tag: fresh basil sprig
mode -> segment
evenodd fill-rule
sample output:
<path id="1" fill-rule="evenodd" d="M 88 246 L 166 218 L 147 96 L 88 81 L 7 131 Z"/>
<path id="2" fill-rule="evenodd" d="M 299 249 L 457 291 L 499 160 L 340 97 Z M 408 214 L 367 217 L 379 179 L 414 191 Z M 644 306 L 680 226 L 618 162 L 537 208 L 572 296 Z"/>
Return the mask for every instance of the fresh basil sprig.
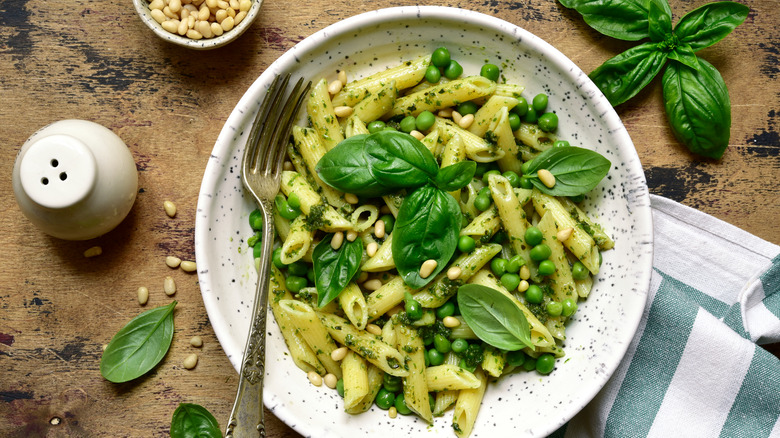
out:
<path id="1" fill-rule="evenodd" d="M 174 330 L 173 311 L 178 302 L 174 301 L 168 305 L 145 311 L 131 320 L 112 338 L 102 356 L 100 364 L 101 374 L 108 380 L 115 383 L 127 382 L 143 375 L 155 367 L 162 359 L 170 347 Z"/>
<path id="2" fill-rule="evenodd" d="M 180 403 L 174 412 L 172 418 L 170 430 L 170 434 L 172 438 L 191 438 L 195 437 L 210 438 L 222 438 L 222 433 L 218 423 L 214 416 L 206 409 L 200 405 L 188 403 Z"/>
<path id="3" fill-rule="evenodd" d="M 345 240 L 338 250 L 334 250 L 331 245 L 334 234 L 329 234 L 315 246 L 312 254 L 315 283 L 318 295 L 318 307 L 323 307 L 338 296 L 355 276 L 359 269 L 363 253 L 363 243 L 359 237 L 353 241 Z"/>
<path id="4" fill-rule="evenodd" d="M 539 190 L 552 196 L 576 196 L 588 193 L 606 176 L 611 166 L 610 161 L 598 153 L 592 150 L 571 146 L 566 147 L 553 147 L 541 153 L 531 161 L 524 176 Z M 555 185 L 550 189 L 542 183 L 537 174 L 540 169 L 546 169 L 555 176 Z"/>
<path id="5" fill-rule="evenodd" d="M 564 6 L 577 10 L 591 27 L 606 35 L 623 40 L 637 41 L 648 37 L 650 41 L 630 49 L 607 61 L 589 75 L 614 107 L 633 97 L 660 72 L 668 60 L 672 60 L 664 76 L 664 102 L 668 119 L 674 135 L 694 153 L 720 160 L 728 145 L 731 123 L 729 95 L 724 81 L 714 68 L 695 56 L 696 52 L 721 40 L 746 19 L 749 12 L 748 6 L 729 1 L 709 3 L 685 15 L 672 28 L 672 15 L 667 0 L 560 0 Z M 710 130 L 695 128 L 698 126 L 709 126 Z"/>
<path id="6" fill-rule="evenodd" d="M 528 347 L 533 348 L 530 336 L 530 327 L 524 313 L 509 297 L 497 290 L 486 286 L 475 284 L 466 284 L 458 288 L 457 297 L 458 307 L 462 316 L 472 331 L 483 341 L 497 348 L 508 351 L 513 351 Z"/>

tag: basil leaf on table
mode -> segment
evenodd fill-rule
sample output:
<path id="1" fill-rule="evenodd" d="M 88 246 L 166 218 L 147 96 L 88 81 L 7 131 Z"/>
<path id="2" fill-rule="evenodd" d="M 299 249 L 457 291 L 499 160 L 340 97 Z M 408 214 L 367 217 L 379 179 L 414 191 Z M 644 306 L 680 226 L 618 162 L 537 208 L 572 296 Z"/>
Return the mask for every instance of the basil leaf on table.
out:
<path id="1" fill-rule="evenodd" d="M 415 289 L 425 286 L 446 266 L 456 249 L 461 223 L 461 212 L 458 202 L 449 194 L 432 185 L 426 185 L 415 190 L 406 197 L 399 210 L 393 230 L 392 255 L 398 271 L 407 285 Z M 420 277 L 419 273 L 422 263 L 430 259 L 437 260 L 437 266 L 431 275 L 425 278 Z"/>
<path id="2" fill-rule="evenodd" d="M 668 52 L 668 58 L 672 59 L 685 65 L 693 69 L 698 70 L 700 67 L 698 59 L 694 52 L 689 45 L 685 44 L 678 44 L 673 51 Z"/>
<path id="3" fill-rule="evenodd" d="M 127 382 L 143 375 L 155 367 L 166 354 L 170 347 L 174 330 L 173 311 L 178 302 L 174 301 L 168 305 L 148 310 L 135 317 L 129 322 L 112 338 L 102 356 L 100 364 L 100 370 L 103 377 L 112 382 L 117 383 Z"/>
<path id="4" fill-rule="evenodd" d="M 445 167 L 440 169 L 435 179 L 436 186 L 442 190 L 450 192 L 449 191 L 459 190 L 469 184 L 472 180 L 476 171 L 476 162 L 470 161 L 462 161 Z"/>
<path id="5" fill-rule="evenodd" d="M 195 437 L 202 438 L 222 438 L 222 433 L 217 421 L 213 415 L 206 409 L 200 405 L 187 403 L 180 403 L 174 412 L 172 418 L 170 430 L 170 434 L 172 438 L 191 438 Z"/>
<path id="6" fill-rule="evenodd" d="M 364 143 L 364 150 L 369 162 L 373 176 L 378 182 L 386 187 L 397 188 L 410 188 L 423 185 L 436 176 L 439 170 L 438 164 L 432 153 L 418 140 L 409 134 L 397 131 L 387 130 L 369 134 Z"/>
<path id="7" fill-rule="evenodd" d="M 362 134 L 345 139 L 321 158 L 316 167 L 316 171 L 324 183 L 336 189 L 346 193 L 350 193 L 360 196 L 372 197 L 381 196 L 392 190 L 379 183 L 372 174 L 368 158 L 364 152 L 364 143 L 369 134 Z"/>
<path id="8" fill-rule="evenodd" d="M 649 2 L 648 17 L 648 30 L 651 41 L 656 42 L 663 42 L 672 32 L 671 13 L 663 8 L 663 4 L 669 4 L 664 0 L 652 0 Z"/>
<path id="9" fill-rule="evenodd" d="M 749 12 L 749 8 L 739 3 L 726 1 L 706 4 L 690 12 L 682 17 L 673 31 L 681 43 L 688 44 L 694 52 L 712 45 L 721 40 L 745 20 Z"/>
<path id="10" fill-rule="evenodd" d="M 575 9 L 582 15 L 585 22 L 594 29 L 605 35 L 622 40 L 631 41 L 637 41 L 650 36 L 648 30 L 648 0 L 560 0 L 565 7 Z"/>
<path id="11" fill-rule="evenodd" d="M 551 148 L 541 153 L 531 161 L 525 176 L 538 189 L 542 192 L 554 196 L 576 196 L 587 193 L 595 187 L 607 174 L 611 166 L 610 161 L 595 151 L 578 147 L 571 146 L 560 148 Z M 546 169 L 554 175 L 556 181 L 553 187 L 549 188 L 542 183 L 536 173 L 541 169 Z"/>
<path id="12" fill-rule="evenodd" d="M 358 238 L 353 241 L 344 240 L 338 250 L 334 250 L 331 245 L 334 234 L 329 234 L 315 246 L 312 255 L 315 283 L 318 295 L 318 307 L 323 307 L 337 297 L 346 287 L 358 272 L 363 254 L 363 245 L 362 240 Z"/>
<path id="13" fill-rule="evenodd" d="M 500 291 L 486 286 L 475 284 L 468 284 L 459 287 L 457 294 L 458 307 L 469 328 L 483 341 L 497 348 L 508 351 L 513 351 L 528 347 L 533 348 L 530 336 L 530 327 L 524 314 L 513 300 Z"/>
<path id="14" fill-rule="evenodd" d="M 676 62 L 669 65 L 662 78 L 664 102 L 668 119 L 674 135 L 694 153 L 720 160 L 727 147 L 730 134 L 731 119 L 730 102 L 727 88 L 717 69 L 705 60 L 699 58 L 700 70 L 695 70 Z"/>
<path id="15" fill-rule="evenodd" d="M 612 105 L 616 106 L 628 100 L 634 96 L 652 80 L 662 69 L 667 59 L 667 54 L 659 49 L 659 43 L 650 42 L 631 48 L 610 59 L 588 75 L 605 95 Z"/>

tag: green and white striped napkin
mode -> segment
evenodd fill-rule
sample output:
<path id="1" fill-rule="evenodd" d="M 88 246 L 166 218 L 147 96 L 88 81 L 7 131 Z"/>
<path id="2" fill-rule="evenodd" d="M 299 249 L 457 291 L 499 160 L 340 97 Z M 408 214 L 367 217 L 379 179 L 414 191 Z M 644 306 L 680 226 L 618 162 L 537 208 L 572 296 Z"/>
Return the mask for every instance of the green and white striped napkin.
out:
<path id="1" fill-rule="evenodd" d="M 780 437 L 780 361 L 762 348 L 761 344 L 780 342 L 780 247 L 708 215 L 662 197 L 651 196 L 654 225 L 654 263 L 648 300 L 640 325 L 623 361 L 607 384 L 591 403 L 552 437 Z"/>

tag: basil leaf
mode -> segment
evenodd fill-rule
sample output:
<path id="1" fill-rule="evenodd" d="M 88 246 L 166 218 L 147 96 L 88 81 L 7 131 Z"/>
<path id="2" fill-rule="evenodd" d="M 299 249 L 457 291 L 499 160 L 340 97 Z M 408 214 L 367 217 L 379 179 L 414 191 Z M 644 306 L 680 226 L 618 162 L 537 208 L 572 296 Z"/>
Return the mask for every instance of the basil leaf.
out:
<path id="1" fill-rule="evenodd" d="M 571 146 L 563 148 L 551 148 L 538 155 L 530 164 L 526 176 L 537 189 L 552 196 L 577 196 L 589 192 L 606 176 L 611 166 L 610 161 L 596 152 L 588 149 Z M 546 187 L 539 179 L 536 172 L 541 169 L 549 170 L 555 177 L 557 183 L 551 188 Z"/>
<path id="2" fill-rule="evenodd" d="M 662 5 L 664 0 L 651 0 L 649 5 L 648 18 L 648 28 L 651 41 L 658 42 L 664 41 L 669 36 L 672 34 L 671 13 L 663 9 Z"/>
<path id="3" fill-rule="evenodd" d="M 383 195 L 393 191 L 379 183 L 371 172 L 368 158 L 364 152 L 364 144 L 369 134 L 362 134 L 345 139 L 323 156 L 318 163 L 315 169 L 323 182 L 336 189 L 346 193 L 351 193 L 359 196 L 374 197 Z"/>
<path id="4" fill-rule="evenodd" d="M 585 22 L 600 33 L 618 39 L 630 41 L 636 41 L 650 36 L 648 30 L 648 12 L 649 0 L 559 0 L 565 7 L 575 9 L 582 15 Z"/>
<path id="5" fill-rule="evenodd" d="M 166 354 L 171 344 L 174 329 L 173 310 L 178 302 L 174 301 L 170 304 L 146 311 L 135 317 L 129 322 L 112 338 L 102 356 L 100 364 L 100 370 L 103 377 L 112 382 L 117 383 L 127 382 L 143 375 L 156 366 Z"/>
<path id="6" fill-rule="evenodd" d="M 457 297 L 458 307 L 462 316 L 472 331 L 483 341 L 501 350 L 514 351 L 527 347 L 534 348 L 530 338 L 530 327 L 524 314 L 513 300 L 500 291 L 486 286 L 475 284 L 466 284 L 458 288 Z"/>
<path id="7" fill-rule="evenodd" d="M 411 188 L 423 185 L 431 178 L 435 177 L 439 169 L 436 159 L 430 151 L 416 138 L 406 133 L 387 130 L 389 131 L 379 131 L 369 135 L 364 141 L 364 150 L 371 168 L 371 172 L 376 180 L 385 187 L 398 188 Z"/>
<path id="8" fill-rule="evenodd" d="M 358 272 L 363 254 L 363 245 L 362 240 L 358 238 L 351 242 L 345 239 L 338 250 L 334 250 L 331 245 L 334 234 L 329 234 L 315 246 L 312 255 L 315 283 L 318 294 L 318 307 L 323 307 L 337 297 L 346 287 Z"/>
<path id="9" fill-rule="evenodd" d="M 689 67 L 697 70 L 700 68 L 698 60 L 694 52 L 689 45 L 685 44 L 679 44 L 674 50 L 668 53 L 668 58 L 672 59 L 685 65 Z"/>
<path id="10" fill-rule="evenodd" d="M 216 419 L 208 410 L 197 404 L 181 403 L 174 412 L 172 418 L 170 430 L 170 434 L 172 438 L 191 438 L 195 437 L 202 438 L 221 438 L 222 434 L 221 430 Z"/>
<path id="11" fill-rule="evenodd" d="M 720 159 L 727 148 L 730 135 L 731 111 L 727 87 L 716 68 L 703 59 L 699 59 L 700 69 L 695 70 L 678 63 L 671 63 L 662 78 L 664 103 L 668 119 L 674 134 L 690 151 L 703 156 Z"/>
<path id="12" fill-rule="evenodd" d="M 612 58 L 590 73 L 589 76 L 605 95 L 614 107 L 626 101 L 635 95 L 655 77 L 665 64 L 667 57 L 666 53 L 658 50 L 658 43 L 650 42 L 634 47 Z"/>
<path id="13" fill-rule="evenodd" d="M 688 44 L 694 52 L 720 41 L 745 20 L 750 10 L 747 6 L 734 2 L 726 2 L 707 3 L 682 17 L 675 28 L 675 32 L 680 42 Z"/>
<path id="14" fill-rule="evenodd" d="M 431 185 L 426 185 L 415 190 L 405 198 L 399 210 L 393 231 L 392 252 L 397 269 L 407 285 L 416 289 L 425 286 L 446 266 L 456 249 L 461 223 L 461 212 L 458 202 L 449 194 Z M 419 273 L 422 263 L 430 259 L 437 260 L 437 266 L 431 275 L 425 278 L 420 277 Z"/>
<path id="15" fill-rule="evenodd" d="M 440 169 L 435 179 L 436 186 L 442 190 L 449 191 L 459 190 L 471 182 L 476 171 L 476 162 L 470 161 L 462 161 Z"/>

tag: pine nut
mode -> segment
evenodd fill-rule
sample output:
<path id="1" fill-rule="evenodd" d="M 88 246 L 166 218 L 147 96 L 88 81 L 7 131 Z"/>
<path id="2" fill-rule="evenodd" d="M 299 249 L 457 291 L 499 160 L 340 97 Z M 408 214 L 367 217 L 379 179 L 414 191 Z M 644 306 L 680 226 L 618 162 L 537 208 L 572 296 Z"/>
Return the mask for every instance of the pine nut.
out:
<path id="1" fill-rule="evenodd" d="M 98 246 L 93 246 L 84 251 L 83 255 L 85 256 L 83 257 L 89 258 L 98 256 L 102 254 L 102 247 Z"/>
<path id="2" fill-rule="evenodd" d="M 197 267 L 196 262 L 192 261 L 182 261 L 180 265 L 180 267 L 184 272 L 191 273 L 196 271 Z"/>
<path id="3" fill-rule="evenodd" d="M 224 31 L 219 23 L 215 22 L 211 22 L 210 26 L 212 32 L 214 36 L 218 36 L 223 35 Z"/>
<path id="4" fill-rule="evenodd" d="M 438 264 L 436 260 L 432 259 L 424 261 L 421 267 L 419 273 L 420 277 L 424 279 L 430 276 L 436 268 Z"/>
<path id="5" fill-rule="evenodd" d="M 452 119 L 457 125 L 463 117 L 459 112 L 453 110 L 451 114 Z"/>
<path id="6" fill-rule="evenodd" d="M 247 15 L 247 12 L 241 11 L 237 13 L 236 14 L 234 18 L 235 25 L 236 25 L 240 24 Z"/>
<path id="7" fill-rule="evenodd" d="M 460 320 L 452 316 L 448 316 L 442 319 L 442 321 L 443 325 L 448 328 L 454 328 L 460 326 Z"/>
<path id="8" fill-rule="evenodd" d="M 167 18 L 161 9 L 152 9 L 150 12 L 151 17 L 157 22 L 161 24 L 162 22 L 166 21 Z"/>
<path id="9" fill-rule="evenodd" d="M 229 0 L 228 3 L 230 8 L 232 8 L 237 11 L 240 10 L 240 2 L 237 0 Z"/>
<path id="10" fill-rule="evenodd" d="M 199 336 L 193 336 L 190 341 L 190 345 L 193 347 L 199 348 L 202 347 L 203 343 L 202 338 Z"/>
<path id="11" fill-rule="evenodd" d="M 462 272 L 461 268 L 457 266 L 452 266 L 454 267 L 449 268 L 447 272 L 447 275 L 448 279 L 452 280 L 456 280 L 457 279 L 461 276 Z"/>
<path id="12" fill-rule="evenodd" d="M 157 9 L 162 10 L 165 6 L 165 4 L 163 0 L 152 0 L 149 4 L 149 9 L 152 10 Z"/>
<path id="13" fill-rule="evenodd" d="M 221 22 L 221 26 L 225 32 L 230 30 L 234 28 L 235 23 L 233 17 L 228 16 Z"/>
<path id="14" fill-rule="evenodd" d="M 380 239 L 385 237 L 385 224 L 383 220 L 378 220 L 375 222 L 374 229 L 374 234 L 377 238 L 381 238 Z"/>
<path id="15" fill-rule="evenodd" d="M 340 70 L 337 75 L 338 80 L 343 84 L 346 84 L 347 82 L 347 78 L 346 71 L 344 70 Z"/>
<path id="16" fill-rule="evenodd" d="M 413 130 L 409 133 L 418 140 L 423 140 L 425 137 L 425 135 L 419 131 L 415 130 Z"/>
<path id="17" fill-rule="evenodd" d="M 366 331 L 374 335 L 378 336 L 382 334 L 382 330 L 378 325 L 374 324 L 368 324 L 366 327 Z"/>
<path id="18" fill-rule="evenodd" d="M 446 108 L 439 110 L 437 114 L 439 117 L 446 118 L 450 118 L 453 116 L 453 112 L 454 112 L 452 108 Z"/>
<path id="19" fill-rule="evenodd" d="M 211 13 L 209 7 L 204 4 L 199 8 L 199 10 L 197 16 L 198 21 L 199 20 L 204 21 L 208 20 L 209 17 Z"/>
<path id="20" fill-rule="evenodd" d="M 205 3 L 208 8 L 213 9 L 218 7 L 218 0 L 205 0 Z M 224 9 L 226 8 L 221 8 Z"/>
<path id="21" fill-rule="evenodd" d="M 353 230 L 349 230 L 346 234 L 346 239 L 351 242 L 355 241 L 357 239 L 358 235 L 358 233 L 357 232 Z"/>
<path id="22" fill-rule="evenodd" d="M 327 91 L 328 89 L 329 94 L 334 95 L 338 93 L 343 87 L 343 83 L 339 80 L 334 80 L 328 84 Z"/>
<path id="23" fill-rule="evenodd" d="M 357 282 L 360 283 L 365 282 L 368 278 L 368 273 L 364 271 L 362 271 L 358 277 Z"/>
<path id="24" fill-rule="evenodd" d="M 226 10 L 218 10 L 215 14 L 215 18 L 216 22 L 221 23 L 222 23 L 223 20 L 228 17 L 228 14 Z"/>
<path id="25" fill-rule="evenodd" d="M 521 279 L 524 280 L 528 280 L 530 277 L 530 271 L 527 265 L 525 265 L 520 268 L 519 274 Z"/>
<path id="26" fill-rule="evenodd" d="M 171 11 L 169 7 L 167 5 L 164 9 L 163 7 L 163 12 L 167 18 L 168 17 L 170 19 L 178 19 L 179 17 L 179 15 Z"/>
<path id="27" fill-rule="evenodd" d="M 182 364 L 184 368 L 189 370 L 195 368 L 198 362 L 198 355 L 194 353 L 189 355 L 184 359 L 184 360 Z"/>
<path id="28" fill-rule="evenodd" d="M 567 241 L 572 235 L 573 233 L 573 229 L 572 227 L 568 227 L 563 229 L 562 229 L 558 232 L 556 236 L 558 241 L 563 242 Z"/>
<path id="29" fill-rule="evenodd" d="M 176 286 L 175 282 L 173 278 L 169 276 L 167 276 L 164 281 L 164 291 L 166 295 L 171 296 L 175 294 L 176 292 Z"/>
<path id="30" fill-rule="evenodd" d="M 556 181 L 554 175 L 546 169 L 540 169 L 536 172 L 539 179 L 546 187 L 551 188 L 555 185 Z"/>
<path id="31" fill-rule="evenodd" d="M 373 257 L 376 253 L 378 250 L 378 245 L 376 242 L 372 242 L 368 244 L 366 248 L 366 252 L 369 257 Z"/>
<path id="32" fill-rule="evenodd" d="M 147 287 L 142 286 L 140 287 L 139 287 L 137 291 L 137 295 L 138 303 L 142 306 L 146 304 L 147 304 L 149 296 L 149 291 Z"/>
<path id="33" fill-rule="evenodd" d="M 287 171 L 291 171 L 294 170 L 294 166 L 291 161 L 288 160 L 283 163 L 283 169 Z"/>
<path id="34" fill-rule="evenodd" d="M 347 192 L 344 196 L 345 201 L 350 204 L 356 204 L 359 202 L 359 198 L 354 194 L 348 193 Z"/>
<path id="35" fill-rule="evenodd" d="M 213 37 L 213 32 L 212 34 L 210 23 L 207 21 L 199 21 L 196 25 L 196 30 L 200 33 L 206 38 L 210 38 Z"/>
<path id="36" fill-rule="evenodd" d="M 177 211 L 177 207 L 176 206 L 173 202 L 169 201 L 164 201 L 163 206 L 164 209 L 167 215 L 172 218 L 176 215 Z"/>
<path id="37" fill-rule="evenodd" d="M 339 106 L 334 108 L 334 113 L 337 117 L 342 118 L 348 117 L 352 114 L 354 110 L 352 107 L 348 106 Z"/>
<path id="38" fill-rule="evenodd" d="M 180 21 L 179 25 L 178 25 L 176 33 L 183 36 L 186 35 L 187 30 L 189 29 L 188 24 L 188 20 L 186 19 L 182 16 L 182 21 Z"/>
<path id="39" fill-rule="evenodd" d="M 329 373 L 324 376 L 323 381 L 323 382 L 327 387 L 331 389 L 335 389 L 337 385 L 338 381 L 338 379 L 334 374 L 330 373 Z"/>
<path id="40" fill-rule="evenodd" d="M 388 416 L 393 419 L 397 417 L 398 411 L 397 413 L 397 409 L 395 406 L 391 406 L 388 410 Z"/>
<path id="41" fill-rule="evenodd" d="M 377 279 L 373 279 L 367 281 L 363 283 L 363 287 L 367 290 L 372 291 L 378 290 L 382 285 L 382 284 L 381 280 Z"/>
<path id="42" fill-rule="evenodd" d="M 164 21 L 161 25 L 165 30 L 171 33 L 176 33 L 179 27 L 180 23 L 180 21 L 176 19 L 171 19 L 173 20 L 168 20 Z"/>
<path id="43" fill-rule="evenodd" d="M 170 268 L 178 268 L 182 261 L 178 257 L 172 256 L 167 256 L 165 260 L 166 265 Z"/>
<path id="44" fill-rule="evenodd" d="M 217 3 L 217 8 L 222 9 L 227 9 L 231 8 L 231 4 L 229 2 L 222 0 L 218 0 Z"/>
<path id="45" fill-rule="evenodd" d="M 250 0 L 241 0 L 239 4 L 239 10 L 242 11 L 247 12 L 250 10 L 252 3 Z"/>
<path id="46" fill-rule="evenodd" d="M 343 346 L 332 351 L 331 355 L 331 359 L 338 362 L 339 361 L 343 360 L 348 352 L 348 347 Z"/>
<path id="47" fill-rule="evenodd" d="M 182 6 L 182 4 L 181 0 L 170 0 L 168 4 L 168 6 L 171 12 L 177 13 L 181 10 Z"/>
<path id="48" fill-rule="evenodd" d="M 313 385 L 318 387 L 322 385 L 323 381 L 322 376 L 321 376 L 317 373 L 314 371 L 310 371 L 307 375 L 308 380 L 313 384 Z"/>
<path id="49" fill-rule="evenodd" d="M 521 292 L 525 292 L 529 287 L 530 286 L 527 280 L 521 280 L 518 286 L 518 291 Z"/>
<path id="50" fill-rule="evenodd" d="M 473 114 L 469 114 L 467 115 L 462 117 L 459 122 L 457 122 L 460 127 L 464 129 L 465 129 L 469 128 L 474 121 L 474 116 Z"/>
<path id="51" fill-rule="evenodd" d="M 333 250 L 337 250 L 342 246 L 344 239 L 344 233 L 340 231 L 335 233 L 331 241 L 331 246 Z"/>

